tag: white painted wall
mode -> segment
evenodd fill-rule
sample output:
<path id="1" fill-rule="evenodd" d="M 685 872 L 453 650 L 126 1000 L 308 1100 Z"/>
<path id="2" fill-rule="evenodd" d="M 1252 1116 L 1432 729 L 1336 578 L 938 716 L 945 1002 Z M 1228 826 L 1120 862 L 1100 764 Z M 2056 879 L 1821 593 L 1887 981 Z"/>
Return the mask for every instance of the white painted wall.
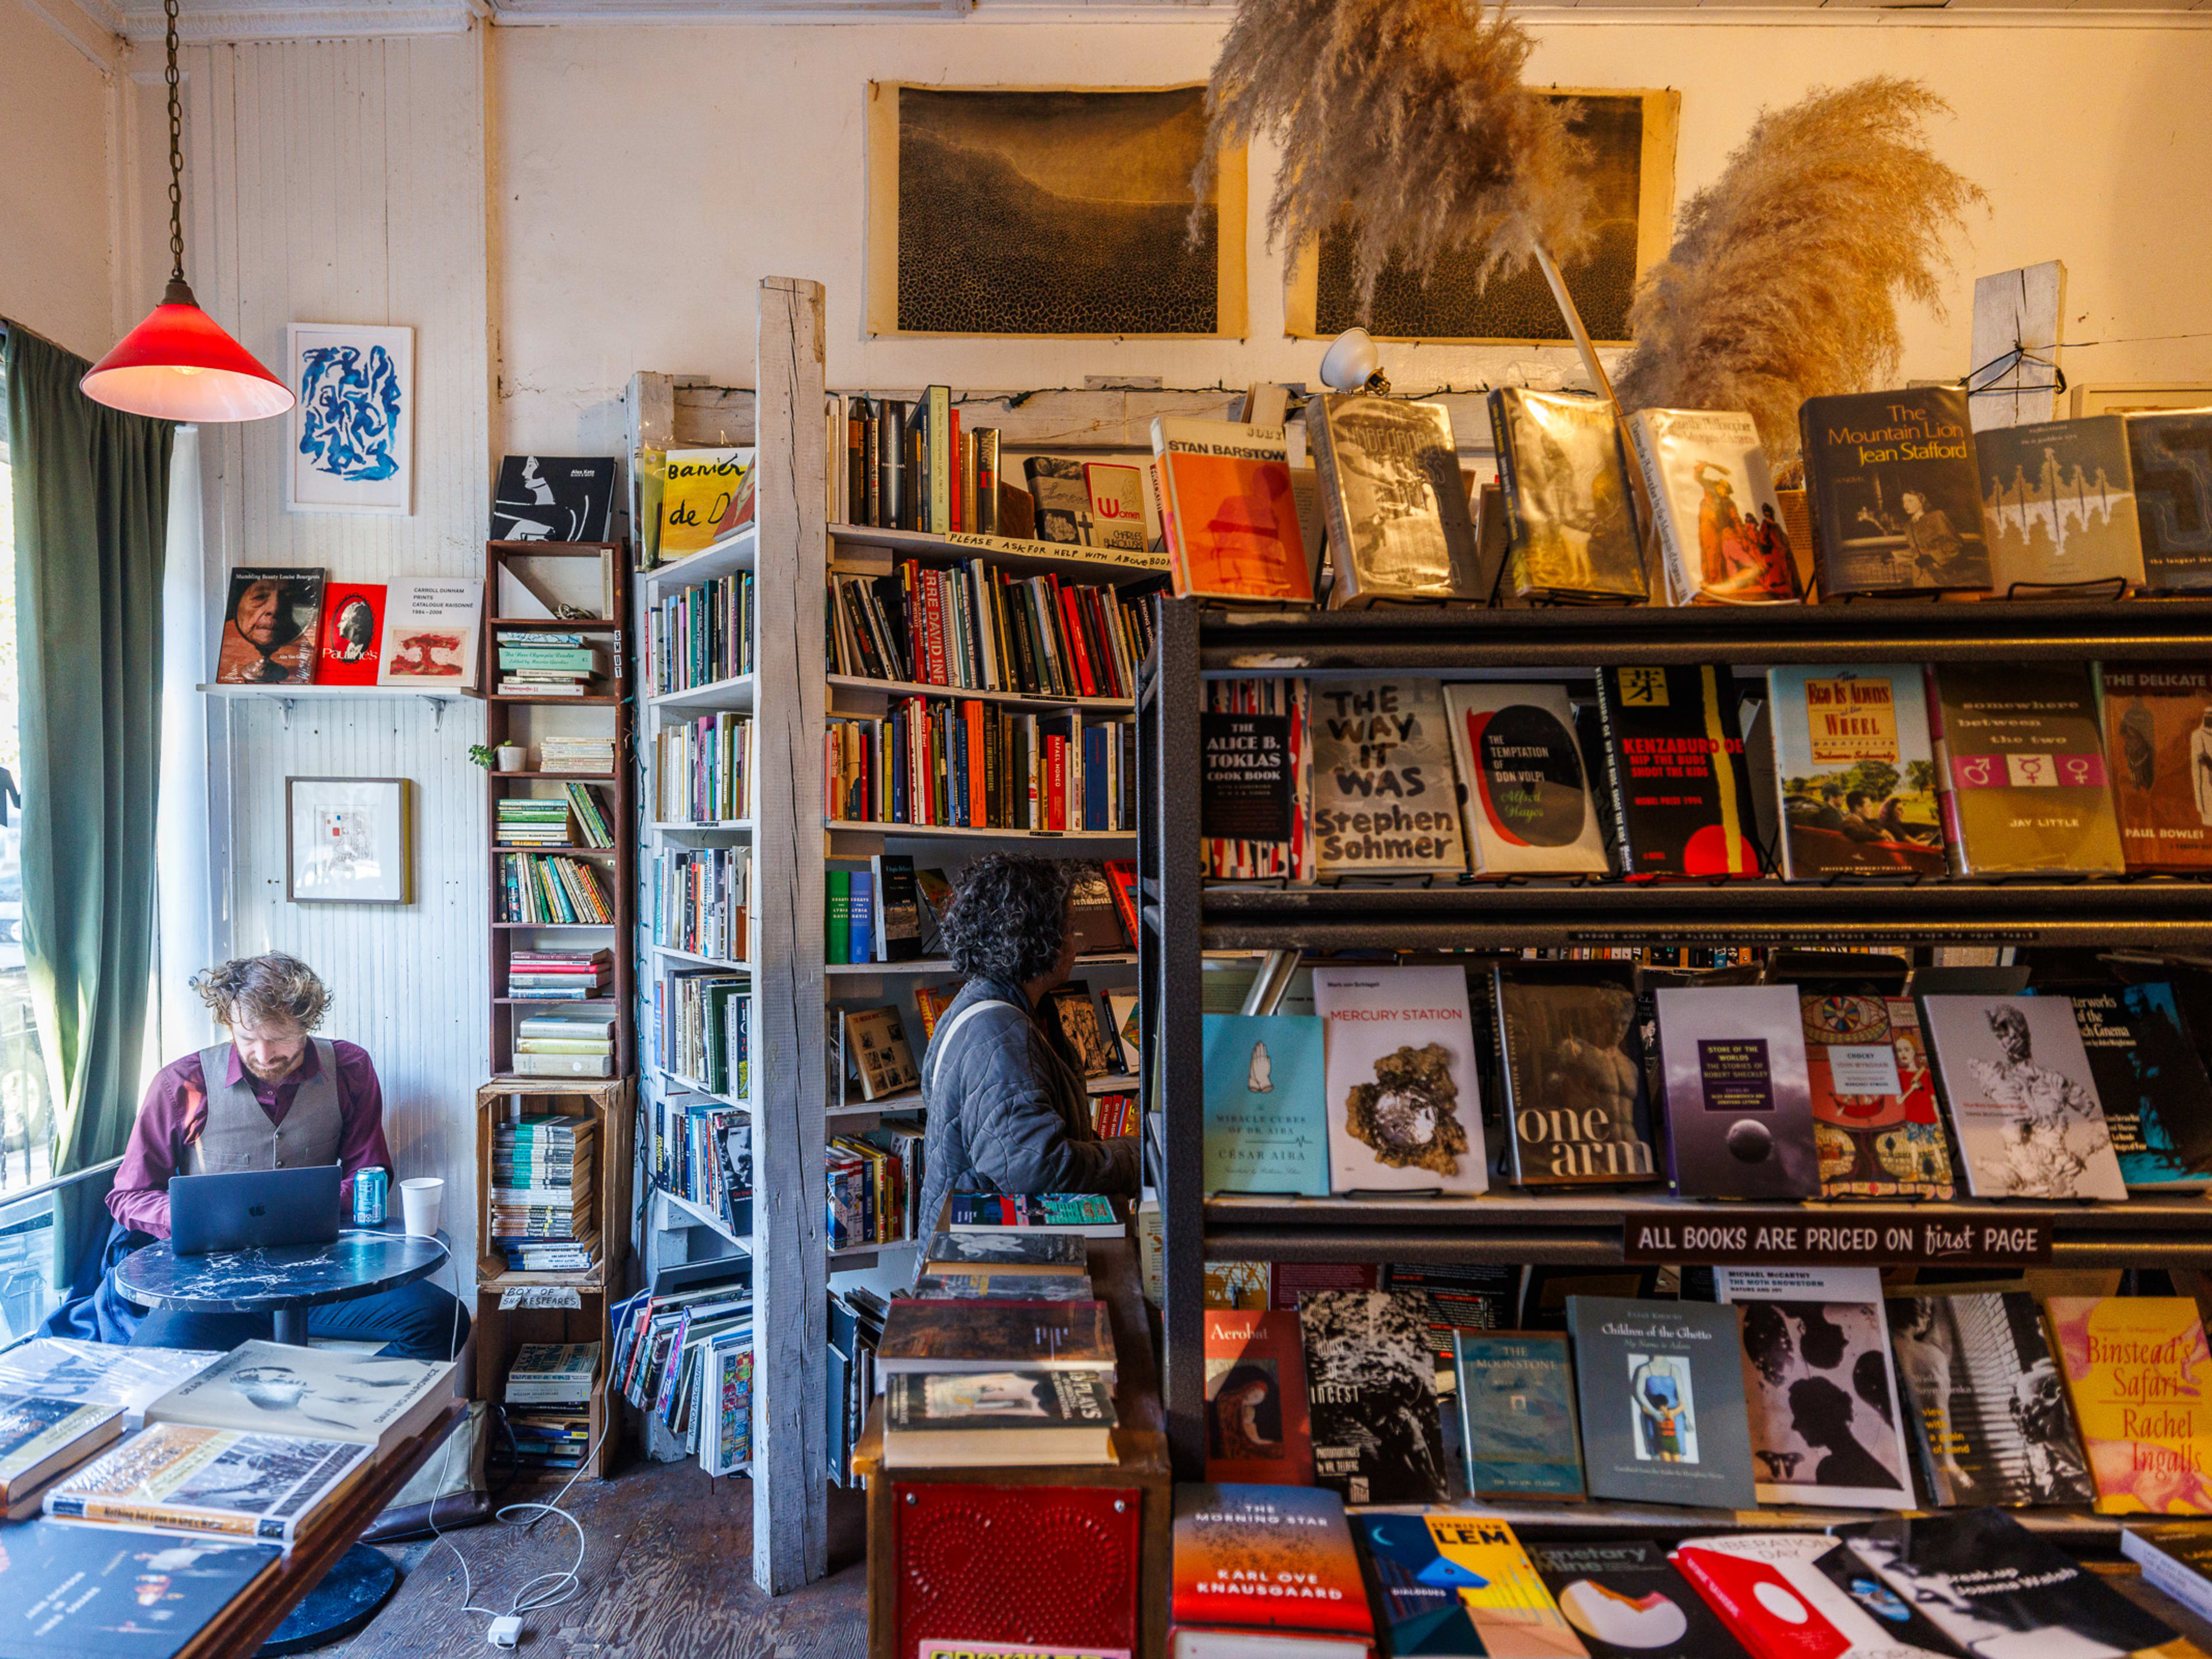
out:
<path id="1" fill-rule="evenodd" d="M 118 42 L 100 40 L 72 3 L 47 8 L 31 0 L 0 0 L 0 316 L 9 316 L 76 353 L 97 360 L 112 344 L 112 272 L 109 183 L 110 73 Z"/>
<path id="2" fill-rule="evenodd" d="M 1212 19 L 1130 25 L 881 25 L 500 29 L 495 76 L 500 176 L 500 426 L 507 448 L 615 449 L 623 431 L 616 398 L 632 368 L 653 368 L 750 385 L 755 283 L 766 274 L 812 276 L 829 288 L 829 378 L 832 386 L 952 385 L 998 388 L 1080 384 L 1083 375 L 1160 374 L 1170 386 L 1316 379 L 1318 347 L 1283 338 L 1280 261 L 1263 249 L 1269 157 L 1255 156 L 1250 240 L 1252 338 L 1248 342 L 869 340 L 864 335 L 865 96 L 871 78 L 957 84 L 1168 84 L 1206 76 L 1223 26 Z M 1915 378 L 1965 372 L 1972 275 L 2058 256 L 2069 265 L 2069 337 L 2086 341 L 2197 332 L 2196 340 L 2075 350 L 2066 362 L 2075 380 L 2187 380 L 2212 374 L 2203 276 L 2212 266 L 2212 221 L 2202 211 L 2202 182 L 2212 163 L 2212 31 L 2136 27 L 1916 25 L 1884 14 L 1842 12 L 1843 21 L 1808 26 L 1795 11 L 1760 27 L 1686 23 L 1670 12 L 1646 24 L 1537 21 L 1532 76 L 1559 84 L 1680 88 L 1680 197 L 1711 181 L 1760 104 L 1791 101 L 1809 88 L 1884 70 L 1923 76 L 1959 112 L 1936 136 L 1942 155 L 1988 191 L 1991 208 L 1960 248 L 1948 321 L 1911 317 L 1904 373 Z M 1401 389 L 1476 382 L 1525 352 L 1386 346 L 1386 368 Z"/>

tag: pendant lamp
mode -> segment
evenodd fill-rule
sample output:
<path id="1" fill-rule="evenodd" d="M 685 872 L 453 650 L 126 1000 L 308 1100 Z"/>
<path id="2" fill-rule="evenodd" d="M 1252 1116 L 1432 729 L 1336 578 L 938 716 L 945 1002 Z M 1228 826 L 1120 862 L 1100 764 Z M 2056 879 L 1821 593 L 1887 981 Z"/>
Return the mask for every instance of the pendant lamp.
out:
<path id="1" fill-rule="evenodd" d="M 181 221 L 181 125 L 179 63 L 178 0 L 166 0 L 167 87 L 169 130 L 171 277 L 162 302 L 82 379 L 81 390 L 93 400 L 124 411 L 183 422 L 242 422 L 284 414 L 297 402 L 291 390 L 199 308 L 184 275 Z"/>

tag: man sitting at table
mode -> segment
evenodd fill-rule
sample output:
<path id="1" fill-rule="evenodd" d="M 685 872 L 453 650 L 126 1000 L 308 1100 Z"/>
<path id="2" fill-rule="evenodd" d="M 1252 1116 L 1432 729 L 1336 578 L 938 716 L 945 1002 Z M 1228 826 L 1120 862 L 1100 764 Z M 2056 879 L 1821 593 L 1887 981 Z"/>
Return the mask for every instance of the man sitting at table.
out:
<path id="1" fill-rule="evenodd" d="M 342 1164 L 341 1214 L 349 1219 L 353 1176 L 367 1166 L 392 1167 L 383 1130 L 380 1085 L 370 1055 L 352 1042 L 313 1036 L 329 1005 L 329 993 L 313 969 L 289 954 L 272 953 L 223 963 L 198 975 L 191 983 L 230 1039 L 165 1066 L 149 1087 L 106 1202 L 119 1233 L 127 1229 L 133 1248 L 170 1236 L 168 1184 L 172 1176 Z M 315 1306 L 308 1312 L 311 1337 L 381 1341 L 383 1355 L 423 1359 L 450 1358 L 470 1324 L 452 1294 L 426 1279 L 362 1298 Z M 155 1309 L 129 1338 L 132 1346 L 222 1350 L 273 1332 L 270 1315 Z M 109 1255 L 118 1256 L 118 1237 L 111 1235 Z"/>

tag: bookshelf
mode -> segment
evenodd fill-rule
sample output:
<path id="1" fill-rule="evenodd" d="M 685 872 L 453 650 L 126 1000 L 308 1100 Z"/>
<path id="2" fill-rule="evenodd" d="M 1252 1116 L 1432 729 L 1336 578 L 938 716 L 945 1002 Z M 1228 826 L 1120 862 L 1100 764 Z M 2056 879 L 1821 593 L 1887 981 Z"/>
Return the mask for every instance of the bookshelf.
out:
<path id="1" fill-rule="evenodd" d="M 1262 672 L 1294 677 L 1583 678 L 1608 665 L 1723 663 L 1749 672 L 1775 663 L 2117 660 L 2212 656 L 2212 602 L 2187 599 L 1919 605 L 1886 601 L 1771 610 L 1237 611 L 1170 602 L 1139 698 L 1139 764 L 1149 785 L 1140 819 L 1141 984 L 1152 1177 L 1160 1188 L 1164 1240 L 1164 1397 L 1178 1475 L 1199 1479 L 1205 1460 L 1202 1278 L 1206 1261 L 1614 1264 L 1639 1220 L 1725 1220 L 1751 1207 L 1863 1225 L 1939 1221 L 2048 1229 L 2048 1266 L 2111 1267 L 2212 1266 L 2212 1206 L 2198 1197 L 2091 1204 L 2021 1200 L 1732 1206 L 1645 1189 L 1528 1192 L 1498 1186 L 1480 1197 L 1283 1199 L 1204 1194 L 1201 958 L 1209 951 L 1480 952 L 1539 946 L 1711 944 L 2201 950 L 2212 942 L 2212 882 L 2163 877 L 1979 881 L 1930 878 L 1645 884 L 1620 879 L 1462 881 L 1434 886 L 1207 887 L 1198 861 L 1200 681 Z M 1614 1526 L 1648 1529 L 1649 1514 L 1594 1501 L 1559 1519 L 1579 1534 Z M 1793 1524 L 1790 1510 L 1761 1510 L 1735 1516 L 1684 1511 L 1701 1528 Z M 2051 1520 L 2061 1528 L 2099 1524 L 2078 1516 Z"/>

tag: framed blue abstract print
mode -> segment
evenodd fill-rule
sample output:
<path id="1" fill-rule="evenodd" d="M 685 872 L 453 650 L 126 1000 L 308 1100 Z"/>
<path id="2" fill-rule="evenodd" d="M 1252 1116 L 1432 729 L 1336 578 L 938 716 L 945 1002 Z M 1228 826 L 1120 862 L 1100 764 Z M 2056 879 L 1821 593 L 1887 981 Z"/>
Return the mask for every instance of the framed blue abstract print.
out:
<path id="1" fill-rule="evenodd" d="M 415 424 L 411 328 L 296 322 L 287 328 L 287 370 L 298 400 L 289 422 L 286 508 L 294 512 L 406 515 L 411 512 L 411 455 Z"/>

